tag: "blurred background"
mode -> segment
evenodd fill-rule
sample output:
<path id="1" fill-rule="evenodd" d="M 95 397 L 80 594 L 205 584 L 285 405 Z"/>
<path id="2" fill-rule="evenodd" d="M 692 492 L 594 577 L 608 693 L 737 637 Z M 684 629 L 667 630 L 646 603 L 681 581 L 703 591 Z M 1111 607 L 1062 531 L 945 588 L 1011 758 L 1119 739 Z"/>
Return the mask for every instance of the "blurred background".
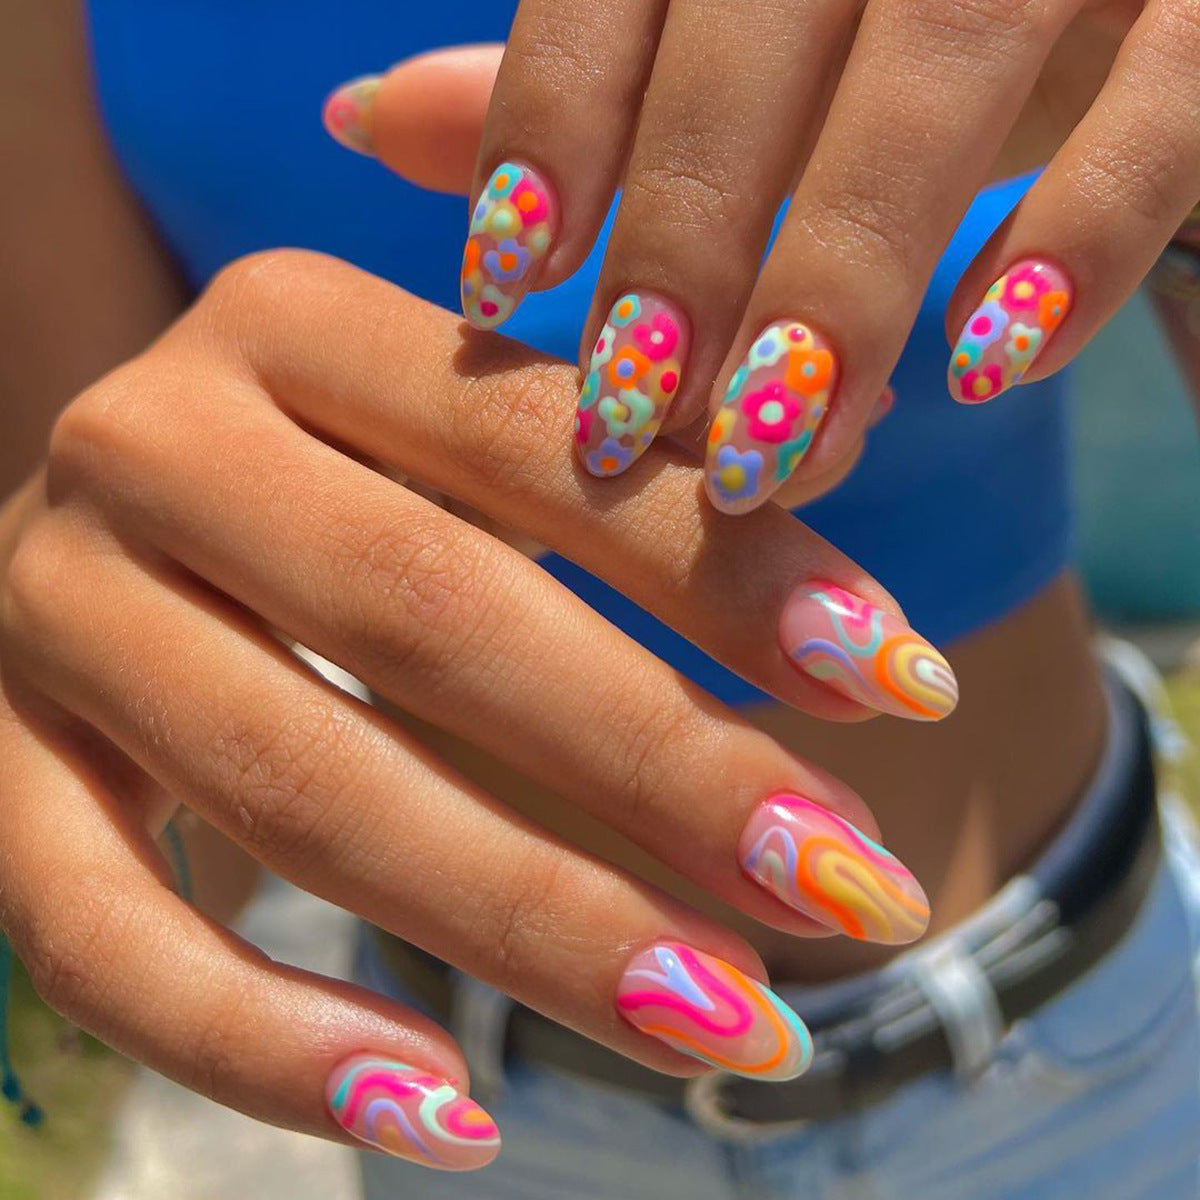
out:
<path id="1" fill-rule="evenodd" d="M 352 1152 L 318 1140 L 277 1130 L 230 1112 L 123 1060 L 42 1007 L 18 967 L 9 1012 L 10 1045 L 23 1085 L 46 1111 L 41 1127 L 28 1128 L 11 1105 L 0 1105 L 0 1200 L 227 1200 L 228 1196 L 268 1200 L 357 1200 Z M 1144 298 L 1133 300 L 1083 357 L 1074 372 L 1076 482 L 1082 526 L 1077 558 L 1105 628 L 1141 647 L 1167 678 L 1169 696 L 1182 731 L 1200 744 L 1200 438 L 1193 409 Z M 349 973 L 352 918 L 278 881 L 269 880 L 239 920 L 239 931 L 275 958 L 338 977 Z M 1175 764 L 1172 784 L 1200 811 L 1200 762 L 1194 754 Z"/>

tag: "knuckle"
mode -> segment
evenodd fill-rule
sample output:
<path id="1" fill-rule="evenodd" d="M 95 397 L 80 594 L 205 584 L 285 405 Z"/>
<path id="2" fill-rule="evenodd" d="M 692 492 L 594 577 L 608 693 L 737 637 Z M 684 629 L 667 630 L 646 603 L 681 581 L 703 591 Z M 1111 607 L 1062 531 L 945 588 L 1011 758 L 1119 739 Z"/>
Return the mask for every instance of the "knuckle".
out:
<path id="1" fill-rule="evenodd" d="M 727 235 L 754 225 L 745 219 L 754 210 L 744 190 L 732 179 L 717 175 L 704 165 L 711 158 L 704 153 L 703 135 L 676 132 L 644 155 L 626 184 L 622 203 L 635 213 L 655 214 L 653 221 L 658 224 L 668 224 L 680 234 L 693 234 L 719 228 Z"/>
<path id="2" fill-rule="evenodd" d="M 985 52 L 988 57 L 1011 55 L 1014 50 L 1045 43 L 1053 36 L 1058 5 L 1051 0 L 909 0 L 900 6 L 899 16 L 912 27 L 914 35 L 928 47 L 949 47 L 958 52 L 966 51 Z"/>
<path id="3" fill-rule="evenodd" d="M 551 848 L 530 851 L 519 865 L 519 869 L 506 873 L 506 890 L 490 896 L 478 923 L 482 936 L 479 942 L 480 953 L 487 955 L 483 971 L 500 990 L 511 993 L 527 991 L 531 977 L 544 969 L 548 940 L 556 940 L 556 903 L 563 858 Z"/>
<path id="4" fill-rule="evenodd" d="M 3 587 L 0 593 L 0 639 L 6 661 L 21 658 L 18 647 L 24 645 L 27 650 L 31 642 L 52 639 L 61 620 L 63 598 L 71 593 L 69 585 L 78 577 L 79 559 L 66 545 L 52 518 L 41 516 L 33 519 L 23 531 L 4 568 Z"/>
<path id="5" fill-rule="evenodd" d="M 1086 148 L 1074 170 L 1084 195 L 1088 195 L 1093 217 L 1099 217 L 1106 209 L 1111 218 L 1105 224 L 1128 227 L 1131 221 L 1140 222 L 1152 232 L 1173 221 L 1179 207 L 1178 184 L 1174 168 L 1175 158 L 1170 152 L 1147 153 L 1146 132 L 1139 128 L 1114 137 L 1112 130 L 1104 144 Z"/>
<path id="6" fill-rule="evenodd" d="M 351 727 L 352 717 L 320 694 L 317 699 L 299 698 L 282 720 L 264 718 L 269 706 L 251 703 L 239 706 L 236 715 L 214 733 L 213 751 L 224 772 L 219 784 L 232 810 L 227 816 L 249 848 L 282 869 L 303 873 L 314 861 L 327 859 L 333 846 L 342 842 L 361 813 L 347 798 L 357 790 L 371 756 Z"/>
<path id="7" fill-rule="evenodd" d="M 250 1012 L 252 994 L 247 991 L 234 991 L 227 994 L 206 1013 L 197 1032 L 186 1049 L 181 1082 L 190 1090 L 214 1099 L 232 1093 L 245 1075 L 245 1049 L 242 1040 L 234 1032 L 253 1022 Z"/>
<path id="8" fill-rule="evenodd" d="M 875 271 L 884 270 L 904 284 L 914 279 L 918 250 L 915 242 L 919 234 L 900 196 L 888 171 L 863 161 L 842 176 L 838 188 L 827 190 L 818 203 L 797 216 L 801 228 L 816 245 L 836 255 L 839 260 L 870 267 Z"/>

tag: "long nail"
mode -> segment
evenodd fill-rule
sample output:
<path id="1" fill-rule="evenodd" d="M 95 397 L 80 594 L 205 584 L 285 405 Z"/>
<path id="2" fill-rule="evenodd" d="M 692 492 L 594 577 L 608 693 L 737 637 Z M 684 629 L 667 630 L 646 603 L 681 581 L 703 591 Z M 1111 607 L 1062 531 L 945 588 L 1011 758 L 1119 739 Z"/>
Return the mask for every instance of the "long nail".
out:
<path id="1" fill-rule="evenodd" d="M 878 711 L 915 720 L 938 721 L 952 712 L 958 700 L 958 685 L 950 665 L 941 654 L 900 619 L 833 584 L 814 582 L 800 587 L 786 601 L 780 621 L 780 639 L 784 651 L 799 669 L 845 696 Z"/>
<path id="2" fill-rule="evenodd" d="M 374 101 L 381 82 L 381 76 L 370 75 L 358 78 L 341 85 L 327 97 L 323 111 L 323 122 L 330 135 L 343 146 L 366 155 L 373 155 L 372 116 Z"/>
<path id="3" fill-rule="evenodd" d="M 387 1153 L 433 1168 L 457 1171 L 477 1169 L 492 1161 L 500 1150 L 500 1134 L 493 1120 L 481 1107 L 444 1080 L 405 1063 L 361 1053 L 346 1060 L 334 1069 L 326 1084 L 326 1100 L 331 1113 L 340 1126 L 364 1142 Z"/>
<path id="4" fill-rule="evenodd" d="M 705 482 L 711 502 L 720 510 L 732 514 L 745 513 L 760 505 L 789 477 L 808 452 L 838 383 L 838 359 L 825 338 L 799 322 L 776 322 L 761 333 L 732 377 L 709 432 Z"/>
<path id="5" fill-rule="evenodd" d="M 952 353 L 947 380 L 952 396 L 961 403 L 974 404 L 989 401 L 1020 381 L 1071 309 L 1074 291 L 1069 277 L 1059 267 L 1039 258 L 1027 258 L 1016 263 L 988 289 L 981 304 L 966 322 Z"/>
<path id="6" fill-rule="evenodd" d="M 496 168 L 485 186 L 473 212 L 461 270 L 461 292 L 463 311 L 471 326 L 489 331 L 507 320 L 533 284 L 539 264 L 544 259 L 558 231 L 558 206 L 554 191 L 538 172 L 525 165 L 507 162 Z"/>
<path id="7" fill-rule="evenodd" d="M 812 1063 L 812 1038 L 802 1020 L 773 992 L 728 963 L 679 943 L 663 942 L 644 949 L 631 960 L 622 977 L 617 994 L 617 1008 L 636 1028 L 695 1058 L 740 1075 L 763 1080 L 783 1080 L 797 1077 Z"/>
<path id="8" fill-rule="evenodd" d="M 595 344 L 577 405 L 574 442 L 587 471 L 598 476 L 616 475 L 627 469 L 653 441 L 679 388 L 690 348 L 690 322 L 672 302 L 650 293 L 630 292 L 620 297 L 613 306 Z"/>
<path id="9" fill-rule="evenodd" d="M 905 944 L 921 936 L 929 922 L 929 901 L 914 876 L 889 852 L 844 819 L 812 801 L 791 793 L 780 793 L 761 803 L 752 813 L 741 836 L 738 854 L 743 870 L 785 904 L 852 937 L 885 944 Z"/>

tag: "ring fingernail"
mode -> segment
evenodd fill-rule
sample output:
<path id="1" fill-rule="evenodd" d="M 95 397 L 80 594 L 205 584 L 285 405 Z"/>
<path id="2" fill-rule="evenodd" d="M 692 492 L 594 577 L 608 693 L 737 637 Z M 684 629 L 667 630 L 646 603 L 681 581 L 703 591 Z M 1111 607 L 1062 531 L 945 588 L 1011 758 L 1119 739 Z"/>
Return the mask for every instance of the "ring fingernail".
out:
<path id="1" fill-rule="evenodd" d="M 1039 258 L 1027 258 L 1016 263 L 987 290 L 982 302 L 966 322 L 952 352 L 947 381 L 952 396 L 961 403 L 972 404 L 987 402 L 1018 383 L 1068 314 L 1073 302 L 1073 287 L 1067 275 L 1059 267 Z"/>
<path id="2" fill-rule="evenodd" d="M 323 111 L 323 122 L 330 135 L 343 146 L 367 155 L 373 154 L 372 122 L 373 104 L 381 82 L 380 76 L 363 76 L 341 85 L 327 97 Z"/>
<path id="3" fill-rule="evenodd" d="M 495 169 L 485 186 L 473 212 L 461 270 L 461 294 L 463 311 L 471 326 L 487 331 L 507 320 L 535 281 L 537 270 L 549 250 L 558 231 L 558 207 L 555 192 L 539 173 L 527 166 L 506 161 Z"/>
<path id="4" fill-rule="evenodd" d="M 329 1110 L 339 1125 L 364 1142 L 387 1153 L 433 1168 L 459 1171 L 477 1169 L 492 1161 L 500 1149 L 500 1134 L 493 1120 L 482 1108 L 443 1079 L 401 1062 L 361 1053 L 342 1062 L 331 1074 L 325 1088 Z"/>
<path id="5" fill-rule="evenodd" d="M 780 620 L 780 641 L 785 652 L 798 668 L 843 695 L 877 711 L 916 720 L 937 721 L 950 714 L 958 702 L 958 684 L 947 660 L 901 619 L 830 583 L 814 582 L 802 586 L 787 599 Z"/>
<path id="6" fill-rule="evenodd" d="M 785 904 L 852 937 L 884 944 L 904 944 L 919 938 L 929 923 L 929 901 L 914 876 L 891 854 L 844 819 L 812 801 L 791 793 L 780 793 L 761 803 L 750 816 L 739 842 L 739 859 L 745 872 Z"/>
<path id="7" fill-rule="evenodd" d="M 763 1080 L 783 1080 L 797 1077 L 812 1063 L 812 1040 L 806 1025 L 774 992 L 726 962 L 677 942 L 662 942 L 645 948 L 630 961 L 618 988 L 617 1007 L 635 1028 L 658 1038 L 676 1050 L 736 1074 Z"/>
<path id="8" fill-rule="evenodd" d="M 824 337 L 797 321 L 770 324 L 758 337 L 730 381 L 709 433 L 706 468 L 706 484 L 710 499 L 719 510 L 734 514 L 747 512 L 761 504 L 792 474 L 809 450 L 838 383 L 838 358 Z"/>
<path id="9" fill-rule="evenodd" d="M 630 292 L 617 299 L 595 343 L 578 402 L 575 420 L 575 443 L 587 471 L 596 476 L 611 476 L 625 471 L 651 444 L 680 386 L 690 347 L 690 323 L 677 307 L 665 299 L 648 293 Z"/>

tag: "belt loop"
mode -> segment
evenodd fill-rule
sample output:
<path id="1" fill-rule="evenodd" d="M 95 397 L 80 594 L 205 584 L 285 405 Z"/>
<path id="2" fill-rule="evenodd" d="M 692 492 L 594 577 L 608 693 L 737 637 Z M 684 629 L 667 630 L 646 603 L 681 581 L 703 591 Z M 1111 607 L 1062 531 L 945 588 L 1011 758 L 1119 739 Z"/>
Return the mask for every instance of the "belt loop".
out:
<path id="1" fill-rule="evenodd" d="M 451 1032 L 460 1045 L 471 1073 L 471 1096 L 485 1100 L 493 1100 L 502 1092 L 505 1081 L 505 1052 L 508 1024 L 515 1003 L 511 998 L 471 977 L 455 971 L 453 975 L 449 1024 Z"/>
<path id="2" fill-rule="evenodd" d="M 968 1079 L 976 1077 L 991 1061 L 1004 1033 L 1004 1023 L 995 992 L 976 960 L 949 941 L 931 949 L 929 953 L 915 955 L 912 964 L 912 977 L 938 1016 L 947 1038 L 956 1075 Z"/>

